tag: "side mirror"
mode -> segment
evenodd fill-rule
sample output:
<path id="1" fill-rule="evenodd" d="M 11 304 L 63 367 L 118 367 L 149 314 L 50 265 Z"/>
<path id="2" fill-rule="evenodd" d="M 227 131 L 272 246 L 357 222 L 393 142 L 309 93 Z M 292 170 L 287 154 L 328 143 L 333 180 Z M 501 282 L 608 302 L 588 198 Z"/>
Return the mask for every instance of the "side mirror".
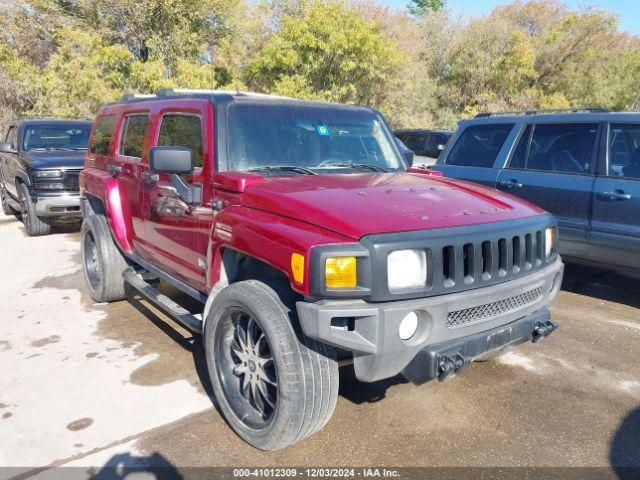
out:
<path id="1" fill-rule="evenodd" d="M 149 149 L 149 165 L 150 169 L 153 173 L 184 174 L 192 173 L 194 169 L 193 151 L 189 148 L 183 147 L 176 147 L 156 146 Z"/>
<path id="2" fill-rule="evenodd" d="M 0 142 L 0 153 L 17 153 L 10 142 Z"/>
<path id="3" fill-rule="evenodd" d="M 191 204 L 201 205 L 202 201 L 202 184 L 196 184 L 190 185 L 179 175 L 193 173 L 194 169 L 193 151 L 189 148 L 183 147 L 160 147 L 156 146 L 149 149 L 149 167 L 151 172 L 156 173 L 163 173 L 170 174 L 171 184 L 175 189 L 180 198 L 186 203 Z"/>
<path id="4" fill-rule="evenodd" d="M 437 150 L 441 152 L 444 151 L 445 147 L 446 146 L 442 144 L 438 144 L 440 145 L 437 145 Z"/>

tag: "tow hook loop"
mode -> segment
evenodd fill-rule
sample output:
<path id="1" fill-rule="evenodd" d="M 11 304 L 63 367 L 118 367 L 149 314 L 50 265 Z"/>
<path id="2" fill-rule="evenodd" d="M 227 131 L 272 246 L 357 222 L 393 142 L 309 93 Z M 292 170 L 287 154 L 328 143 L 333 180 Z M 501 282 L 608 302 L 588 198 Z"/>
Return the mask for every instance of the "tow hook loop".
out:
<path id="1" fill-rule="evenodd" d="M 557 329 L 558 325 L 551 321 L 547 321 L 543 323 L 536 324 L 532 337 L 532 342 L 535 343 L 543 338 L 547 336 Z"/>
<path id="2" fill-rule="evenodd" d="M 459 373 L 469 362 L 469 361 L 460 355 L 457 355 L 453 358 L 446 356 L 441 357 L 438 368 L 438 380 L 442 382 L 447 381 L 451 379 Z"/>

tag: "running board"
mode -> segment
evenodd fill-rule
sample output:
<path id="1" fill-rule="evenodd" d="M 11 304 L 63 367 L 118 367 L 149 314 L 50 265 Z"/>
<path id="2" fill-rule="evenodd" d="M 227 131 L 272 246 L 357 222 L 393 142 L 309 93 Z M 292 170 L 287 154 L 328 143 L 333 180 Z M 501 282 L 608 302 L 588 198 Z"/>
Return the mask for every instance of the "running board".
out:
<path id="1" fill-rule="evenodd" d="M 173 319 L 189 330 L 196 333 L 202 333 L 203 325 L 203 321 L 175 302 L 165 295 L 159 292 L 139 276 L 133 268 L 128 268 L 123 275 L 126 282 L 128 283 L 143 296 L 161 309 Z"/>

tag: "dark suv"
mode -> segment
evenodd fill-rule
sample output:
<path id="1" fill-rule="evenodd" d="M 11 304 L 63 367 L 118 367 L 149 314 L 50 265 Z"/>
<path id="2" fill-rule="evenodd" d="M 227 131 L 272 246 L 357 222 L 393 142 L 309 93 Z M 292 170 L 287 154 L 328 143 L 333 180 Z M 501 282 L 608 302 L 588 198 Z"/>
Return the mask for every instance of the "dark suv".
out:
<path id="1" fill-rule="evenodd" d="M 3 140 L 0 144 L 0 189 L 3 212 L 8 215 L 20 215 L 26 227 L 28 234 L 32 236 L 50 234 L 52 217 L 80 217 L 78 176 L 83 167 L 83 159 L 87 146 L 92 122 L 76 120 L 46 119 L 22 119 L 10 124 Z"/>
<path id="2" fill-rule="evenodd" d="M 636 272 L 640 269 L 640 113 L 617 113 L 599 109 L 567 112 L 527 112 L 504 114 L 482 114 L 472 119 L 460 122 L 459 129 L 434 168 L 448 176 L 484 184 L 509 192 L 534 203 L 557 216 L 560 228 L 560 252 L 566 259 Z"/>
<path id="3" fill-rule="evenodd" d="M 429 166 L 434 164 L 446 146 L 453 133 L 453 132 L 445 130 L 406 129 L 405 129 L 393 131 L 394 133 L 416 156 L 414 162 L 417 165 L 422 165 Z"/>

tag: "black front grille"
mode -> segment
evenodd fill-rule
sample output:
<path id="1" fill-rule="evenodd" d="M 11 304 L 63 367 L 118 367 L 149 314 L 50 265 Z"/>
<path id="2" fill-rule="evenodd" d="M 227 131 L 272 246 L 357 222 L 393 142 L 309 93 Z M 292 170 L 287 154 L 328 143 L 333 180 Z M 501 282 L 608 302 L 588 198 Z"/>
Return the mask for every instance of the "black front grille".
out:
<path id="1" fill-rule="evenodd" d="M 66 171 L 64 184 L 65 186 L 65 190 L 75 191 L 79 191 L 79 178 L 80 170 L 73 170 L 71 171 Z"/>
<path id="2" fill-rule="evenodd" d="M 544 286 L 540 286 L 523 293 L 504 299 L 490 303 L 460 310 L 449 312 L 447 318 L 447 328 L 453 328 L 465 326 L 470 324 L 491 319 L 503 314 L 514 312 L 532 304 L 541 299 L 544 293 Z"/>
<path id="3" fill-rule="evenodd" d="M 557 251 L 546 259 L 545 248 L 545 230 L 556 225 L 551 215 L 538 215 L 533 217 L 494 223 L 449 228 L 366 236 L 360 242 L 370 253 L 368 261 L 373 273 L 370 287 L 370 293 L 365 297 L 371 301 L 390 301 L 404 299 L 419 298 L 458 292 L 491 285 L 521 277 L 543 268 L 557 258 Z M 429 262 L 427 284 L 423 287 L 390 292 L 387 283 L 387 256 L 393 251 L 403 249 L 423 249 Z"/>
<path id="4" fill-rule="evenodd" d="M 539 229 L 513 236 L 507 235 L 503 238 L 491 238 L 483 241 L 482 236 L 474 242 L 444 246 L 441 253 L 442 257 L 442 280 L 445 288 L 452 288 L 458 285 L 470 286 L 528 271 L 540 266 L 544 263 L 544 229 Z"/>

